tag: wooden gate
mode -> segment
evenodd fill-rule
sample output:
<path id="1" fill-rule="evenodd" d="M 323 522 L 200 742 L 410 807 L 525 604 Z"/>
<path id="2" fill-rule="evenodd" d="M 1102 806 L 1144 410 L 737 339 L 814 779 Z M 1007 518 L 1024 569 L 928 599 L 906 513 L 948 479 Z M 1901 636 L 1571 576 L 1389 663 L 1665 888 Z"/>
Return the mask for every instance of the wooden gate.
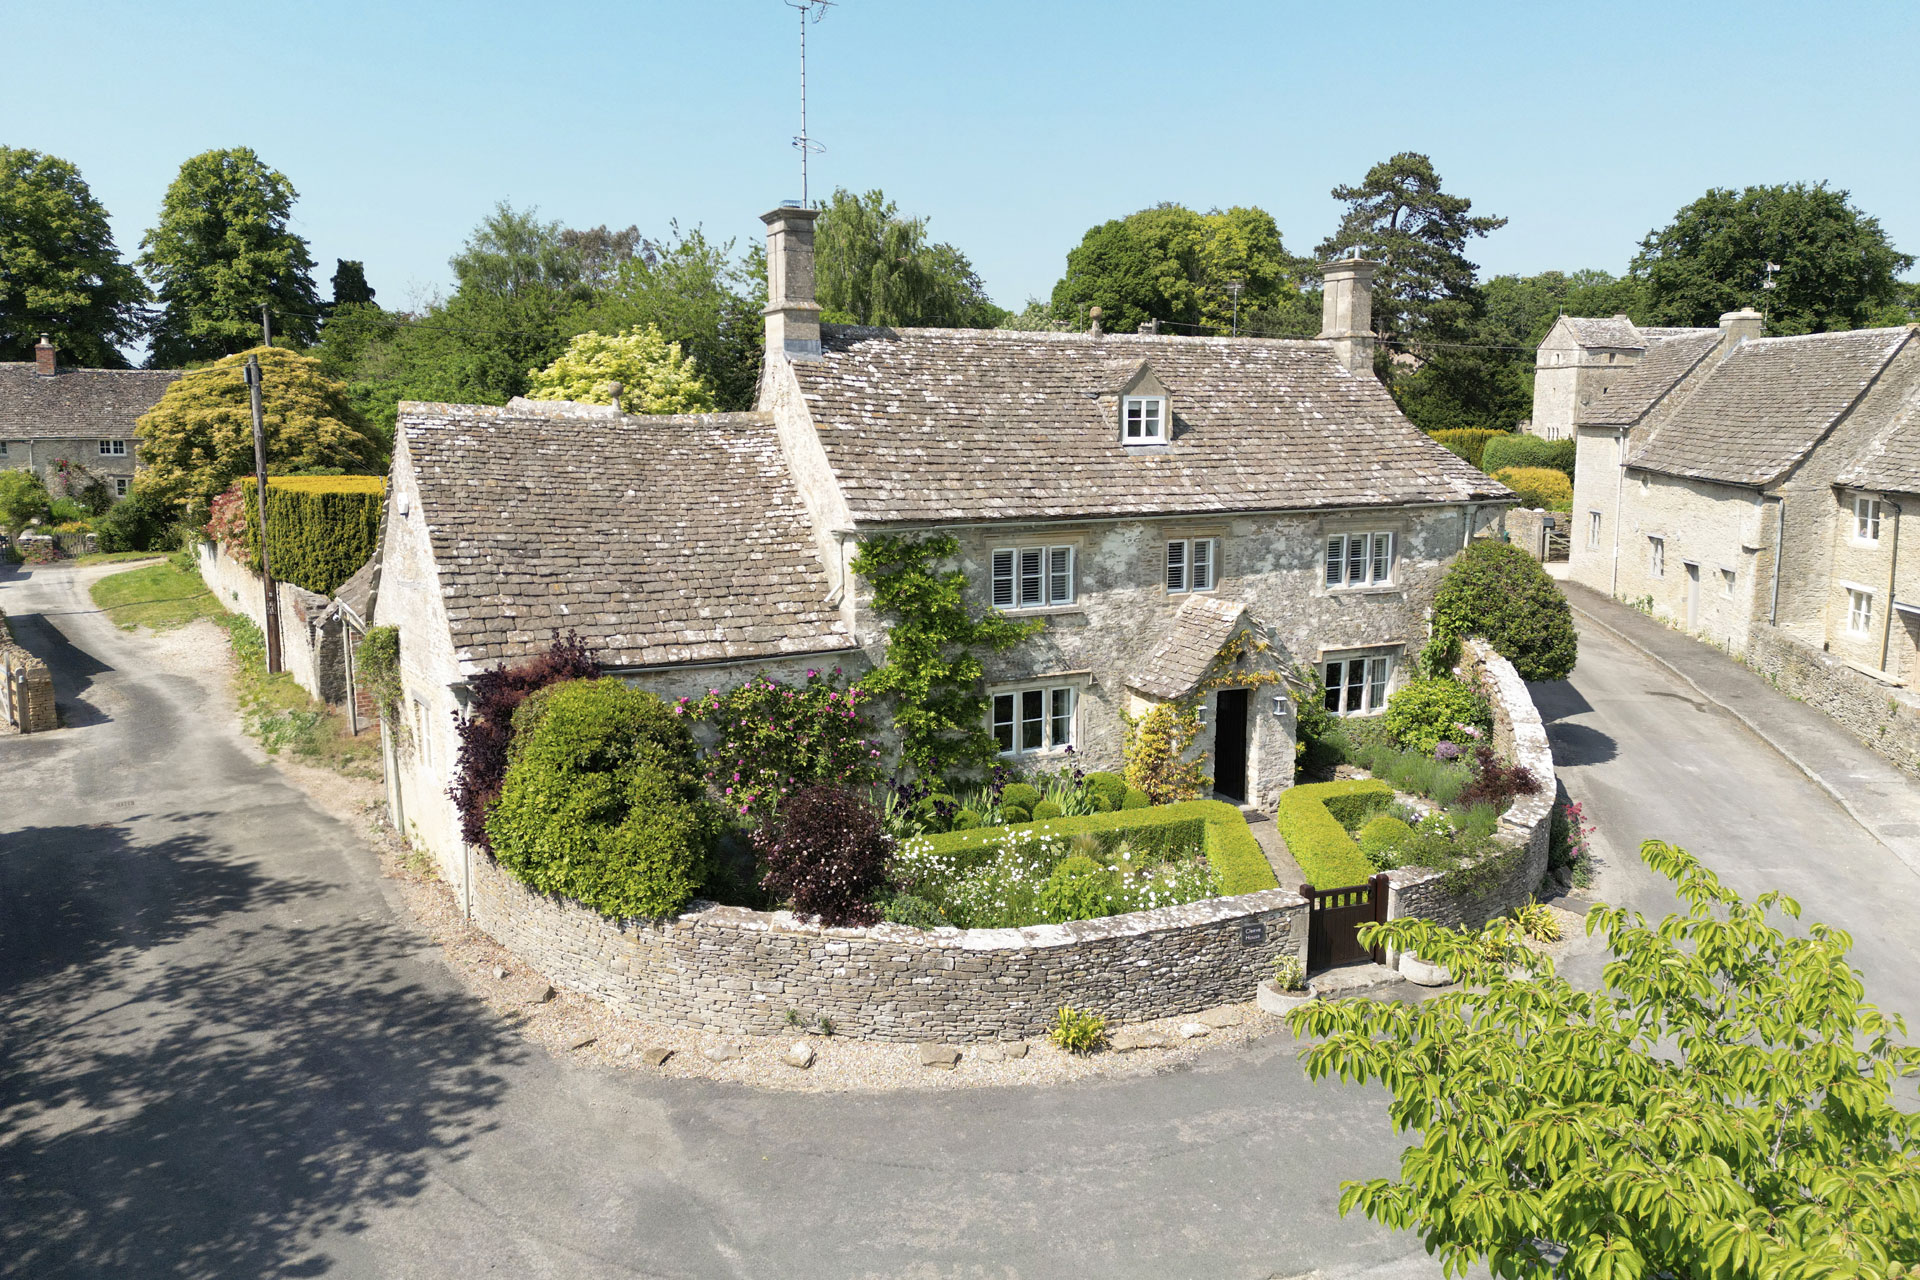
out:
<path id="1" fill-rule="evenodd" d="M 1370 959 L 1377 963 L 1385 961 L 1380 948 L 1369 949 L 1358 940 L 1358 929 L 1361 924 L 1386 921 L 1388 877 L 1381 872 L 1362 884 L 1330 889 L 1318 889 L 1303 884 L 1299 890 L 1309 906 L 1309 935 L 1307 968 L 1310 973 L 1336 966 Z"/>

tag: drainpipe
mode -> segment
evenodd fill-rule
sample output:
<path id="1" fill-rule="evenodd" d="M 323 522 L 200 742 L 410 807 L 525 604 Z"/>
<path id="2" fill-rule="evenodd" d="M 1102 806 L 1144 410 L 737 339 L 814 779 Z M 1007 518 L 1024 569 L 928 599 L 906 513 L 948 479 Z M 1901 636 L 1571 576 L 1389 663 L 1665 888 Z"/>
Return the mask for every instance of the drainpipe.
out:
<path id="1" fill-rule="evenodd" d="M 1616 499 L 1614 516 L 1609 591 L 1610 598 L 1618 598 L 1618 569 L 1621 540 L 1621 526 L 1624 496 L 1625 458 L 1625 447 L 1627 440 L 1627 428 L 1621 428 L 1616 435 L 1617 464 L 1616 485 Z"/>
<path id="2" fill-rule="evenodd" d="M 1461 551 L 1470 547 L 1474 531 L 1478 505 L 1474 503 L 1468 503 L 1465 508 L 1466 521 Z"/>
<path id="3" fill-rule="evenodd" d="M 1879 669 L 1884 674 L 1888 669 L 1891 629 L 1894 613 L 1894 603 L 1897 578 L 1897 561 L 1901 508 L 1900 504 L 1889 499 L 1883 499 L 1884 504 L 1893 514 L 1888 576 L 1888 585 L 1883 612 L 1883 633 Z"/>
<path id="4" fill-rule="evenodd" d="M 1773 626 L 1777 625 L 1777 611 L 1784 530 L 1785 495 L 1774 496 L 1776 515 L 1776 536 L 1773 561 L 1768 625 Z"/>

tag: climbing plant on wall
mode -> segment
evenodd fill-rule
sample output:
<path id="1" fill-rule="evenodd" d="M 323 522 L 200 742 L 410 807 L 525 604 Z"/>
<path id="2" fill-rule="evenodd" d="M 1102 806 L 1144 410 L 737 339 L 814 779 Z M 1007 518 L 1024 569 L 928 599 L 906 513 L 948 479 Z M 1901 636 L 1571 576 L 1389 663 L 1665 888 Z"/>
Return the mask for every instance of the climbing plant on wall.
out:
<path id="1" fill-rule="evenodd" d="M 886 535 L 863 541 L 851 568 L 871 585 L 874 609 L 888 622 L 885 662 L 861 681 L 868 692 L 891 696 L 903 762 L 924 777 L 974 773 L 995 759 L 999 750 L 985 723 L 987 708 L 980 652 L 1003 652 L 1040 628 L 1041 622 L 1017 622 L 990 608 L 976 611 L 965 600 L 965 574 L 948 566 L 959 549 L 953 536 Z"/>

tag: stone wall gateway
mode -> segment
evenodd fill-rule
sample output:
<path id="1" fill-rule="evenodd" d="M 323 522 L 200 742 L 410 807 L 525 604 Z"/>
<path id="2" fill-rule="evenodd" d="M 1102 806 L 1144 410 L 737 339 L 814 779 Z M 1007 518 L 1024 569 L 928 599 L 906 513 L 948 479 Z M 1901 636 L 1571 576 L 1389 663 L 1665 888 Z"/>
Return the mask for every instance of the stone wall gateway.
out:
<path id="1" fill-rule="evenodd" d="M 45 663 L 15 642 L 7 619 L 0 613 L 0 724 L 10 725 L 23 733 L 42 732 L 58 728 L 58 716 L 50 673 Z"/>

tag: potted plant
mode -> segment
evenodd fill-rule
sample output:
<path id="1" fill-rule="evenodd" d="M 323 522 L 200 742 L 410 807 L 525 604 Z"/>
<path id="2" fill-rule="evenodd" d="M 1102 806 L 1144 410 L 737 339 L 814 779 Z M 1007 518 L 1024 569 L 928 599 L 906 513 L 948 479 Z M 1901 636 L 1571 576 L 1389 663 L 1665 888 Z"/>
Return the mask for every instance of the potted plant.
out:
<path id="1" fill-rule="evenodd" d="M 1315 995 L 1307 989 L 1304 964 L 1296 954 L 1282 954 L 1272 961 L 1272 976 L 1260 983 L 1255 994 L 1258 1007 L 1265 1012 L 1283 1015 L 1314 999 Z"/>

